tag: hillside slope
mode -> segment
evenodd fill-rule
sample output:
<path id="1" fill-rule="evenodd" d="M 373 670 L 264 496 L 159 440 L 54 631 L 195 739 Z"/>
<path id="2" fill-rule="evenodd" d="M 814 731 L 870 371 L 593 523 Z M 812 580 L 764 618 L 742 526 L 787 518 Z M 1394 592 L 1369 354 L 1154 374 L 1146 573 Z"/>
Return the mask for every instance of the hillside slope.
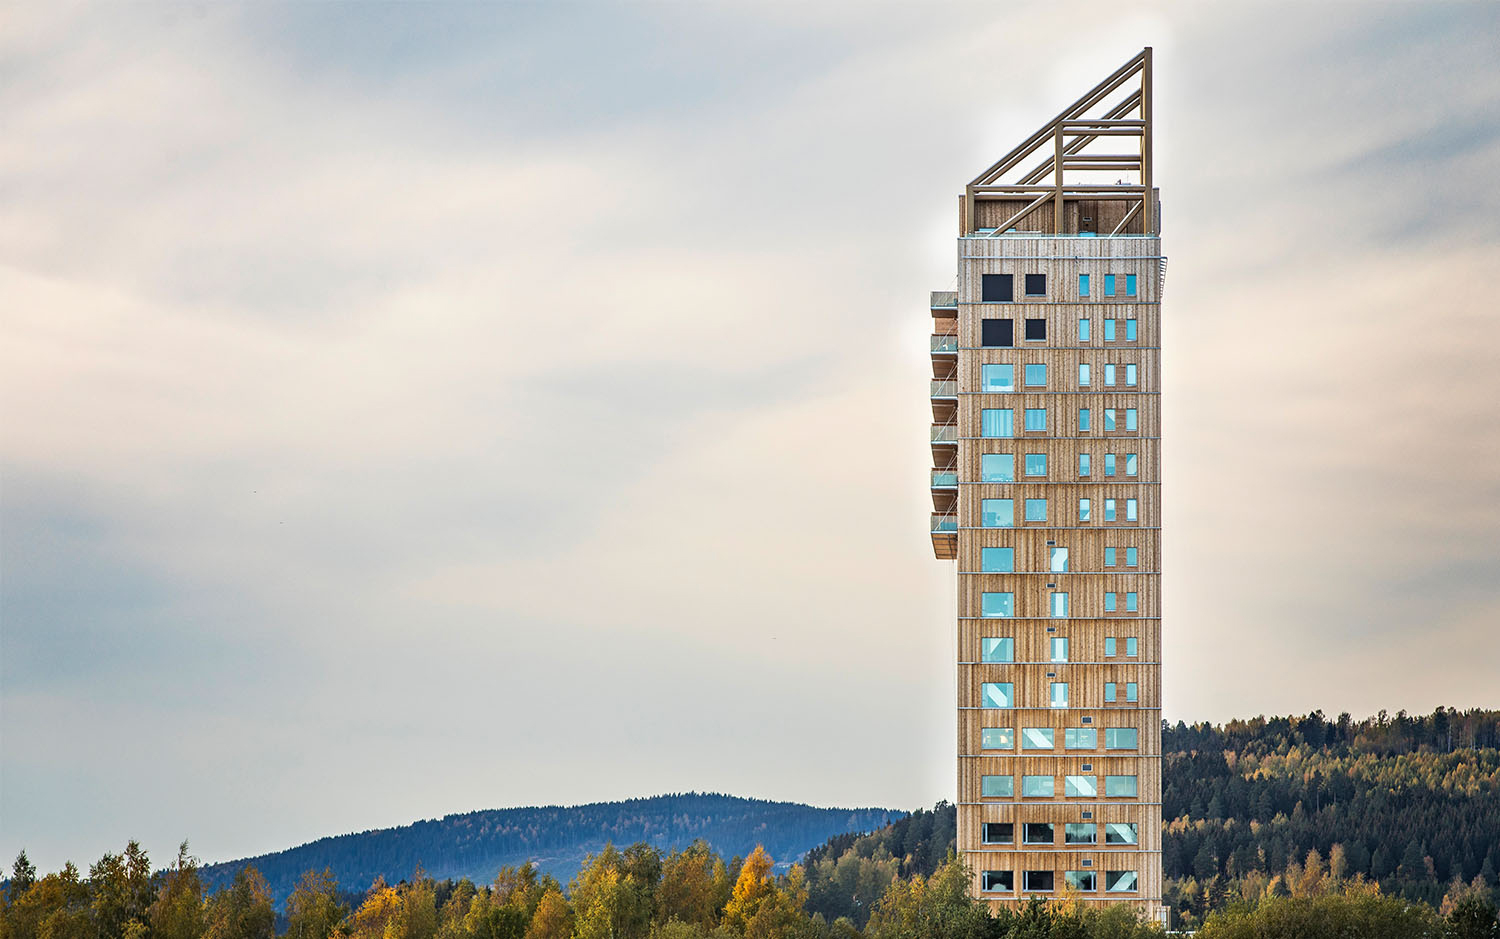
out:
<path id="1" fill-rule="evenodd" d="M 879 808 L 839 809 L 701 793 L 690 793 L 569 807 L 553 806 L 489 810 L 452 815 L 400 827 L 329 837 L 280 852 L 205 866 L 202 873 L 208 887 L 228 885 L 237 869 L 251 864 L 263 874 L 280 904 L 305 871 L 328 868 L 346 889 L 364 889 L 378 876 L 394 882 L 410 876 L 419 866 L 436 879 L 467 877 L 479 883 L 489 882 L 501 866 L 533 862 L 566 884 L 588 854 L 596 852 L 608 841 L 622 846 L 641 841 L 662 849 L 679 848 L 701 838 L 726 857 L 747 854 L 759 843 L 779 862 L 790 862 L 838 833 L 879 829 L 907 813 Z"/>

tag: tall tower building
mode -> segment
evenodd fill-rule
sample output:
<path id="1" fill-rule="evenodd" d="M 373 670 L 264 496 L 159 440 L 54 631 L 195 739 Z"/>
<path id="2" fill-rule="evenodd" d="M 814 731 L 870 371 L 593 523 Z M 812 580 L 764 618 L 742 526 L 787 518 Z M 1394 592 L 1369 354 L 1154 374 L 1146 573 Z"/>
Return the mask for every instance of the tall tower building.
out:
<path id="1" fill-rule="evenodd" d="M 960 201 L 957 290 L 932 293 L 932 541 L 937 558 L 957 562 L 958 851 L 974 873 L 973 894 L 997 904 L 1068 895 L 1092 904 L 1125 902 L 1162 917 L 1160 647 L 1161 643 L 1160 308 L 1166 266 L 1159 240 L 1159 202 L 1152 175 L 1151 51 L 1148 47 L 967 185 Z"/>

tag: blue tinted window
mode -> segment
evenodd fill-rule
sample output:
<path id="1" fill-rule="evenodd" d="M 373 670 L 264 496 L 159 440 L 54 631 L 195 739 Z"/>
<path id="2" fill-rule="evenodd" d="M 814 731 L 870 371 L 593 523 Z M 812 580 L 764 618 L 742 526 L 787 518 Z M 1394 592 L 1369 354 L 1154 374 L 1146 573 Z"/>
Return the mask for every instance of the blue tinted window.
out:
<path id="1" fill-rule="evenodd" d="M 987 592 L 981 594 L 981 615 L 985 617 L 1010 617 L 1014 615 L 1014 594 L 1010 592 Z"/>
<path id="2" fill-rule="evenodd" d="M 1014 454 L 1003 453 L 999 454 L 981 454 L 981 482 L 1013 482 L 1015 478 L 1014 467 Z"/>
<path id="3" fill-rule="evenodd" d="M 1080 342 L 1089 342 L 1091 339 L 1091 321 L 1086 318 L 1080 320 L 1078 326 L 1078 338 Z"/>
<path id="4" fill-rule="evenodd" d="M 1091 430 L 1091 413 L 1089 408 L 1080 408 L 1078 414 L 1078 427 L 1079 431 L 1083 432 Z"/>
<path id="5" fill-rule="evenodd" d="M 983 547 L 981 551 L 981 572 L 1014 572 L 1014 549 L 1010 547 Z"/>
<path id="6" fill-rule="evenodd" d="M 1137 341 L 1137 321 L 1134 319 L 1126 319 L 1125 324 L 1126 333 L 1125 337 L 1126 341 Z"/>
<path id="7" fill-rule="evenodd" d="M 1025 521 L 1046 521 L 1047 517 L 1047 499 L 1026 499 L 1024 505 Z"/>
<path id="8" fill-rule="evenodd" d="M 1045 364 L 1026 364 L 1024 367 L 1024 381 L 1026 386 L 1045 386 L 1047 379 L 1046 377 L 1047 369 Z"/>
<path id="9" fill-rule="evenodd" d="M 1090 287 L 1089 280 L 1089 275 L 1082 273 L 1079 277 L 1079 297 L 1084 298 L 1089 296 Z"/>
<path id="10" fill-rule="evenodd" d="M 1104 341 L 1114 341 L 1116 337 L 1116 329 L 1115 325 L 1116 321 L 1112 319 L 1107 319 L 1103 321 L 1104 323 Z"/>
<path id="11" fill-rule="evenodd" d="M 1126 296 L 1133 297 L 1137 296 L 1137 276 L 1129 273 L 1126 277 Z"/>
<path id="12" fill-rule="evenodd" d="M 1025 430 L 1031 432 L 1046 430 L 1046 409 L 1025 409 Z"/>
<path id="13" fill-rule="evenodd" d="M 1039 454 L 1025 454 L 1025 474 L 1028 476 L 1047 476 L 1047 455 L 1043 453 Z"/>
<path id="14" fill-rule="evenodd" d="M 1112 297 L 1116 295 L 1116 275 L 1112 274 L 1106 274 L 1104 278 L 1104 295 L 1108 297 Z"/>
<path id="15" fill-rule="evenodd" d="M 981 365 L 981 391 L 988 393 L 1006 393 L 1015 391 L 1014 374 L 1014 364 L 994 364 Z"/>
<path id="16" fill-rule="evenodd" d="M 1013 527 L 1014 522 L 1013 499 L 982 499 L 981 504 L 981 527 Z"/>
<path id="17" fill-rule="evenodd" d="M 981 409 L 981 436 L 995 438 L 1006 438 L 1014 436 L 1014 413 L 1012 409 Z"/>

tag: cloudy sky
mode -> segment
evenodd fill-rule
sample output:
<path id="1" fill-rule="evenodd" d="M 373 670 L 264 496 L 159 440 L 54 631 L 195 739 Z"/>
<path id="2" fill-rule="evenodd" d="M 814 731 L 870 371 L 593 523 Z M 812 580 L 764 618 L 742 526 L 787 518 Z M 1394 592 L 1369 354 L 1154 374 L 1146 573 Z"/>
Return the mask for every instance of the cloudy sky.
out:
<path id="1" fill-rule="evenodd" d="M 1169 270 L 1165 324 L 1166 716 L 1177 719 L 1500 704 L 1500 56 L 1500 5 L 773 3 L 304 4 L 144 3 L 83 7 L 34 2 L 0 10 L 0 685 L 0 856 L 86 863 L 134 836 L 163 858 L 185 837 L 209 861 L 472 808 L 598 800 L 694 789 L 840 805 L 918 807 L 952 795 L 952 564 L 932 561 L 927 535 L 926 291 L 953 286 L 956 195 L 964 182 L 1145 44 L 1156 47 L 1158 169 Z"/>

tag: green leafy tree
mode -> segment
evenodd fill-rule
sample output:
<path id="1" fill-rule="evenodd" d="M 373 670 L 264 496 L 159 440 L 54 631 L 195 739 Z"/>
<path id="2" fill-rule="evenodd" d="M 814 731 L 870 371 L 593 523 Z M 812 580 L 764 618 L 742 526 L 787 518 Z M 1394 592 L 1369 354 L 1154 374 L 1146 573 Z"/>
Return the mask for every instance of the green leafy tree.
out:
<path id="1" fill-rule="evenodd" d="M 546 892 L 539 902 L 524 939 L 570 939 L 573 933 L 574 915 L 560 889 L 554 888 Z"/>
<path id="2" fill-rule="evenodd" d="M 340 922 L 349 915 L 349 908 L 340 898 L 338 887 L 331 870 L 325 868 L 322 872 L 307 871 L 287 898 L 285 907 L 288 923 L 285 939 L 328 939 Z"/>
<path id="3" fill-rule="evenodd" d="M 918 875 L 908 880 L 896 880 L 891 883 L 877 905 L 865 933 L 872 939 L 986 939 L 990 930 L 990 916 L 984 907 L 969 896 L 972 874 L 966 866 L 951 854 L 928 879 Z"/>
<path id="4" fill-rule="evenodd" d="M 185 840 L 180 846 L 178 855 L 173 865 L 164 874 L 161 887 L 149 911 L 149 918 L 152 939 L 200 939 L 206 928 L 204 892 L 200 876 L 198 859 L 188 854 L 188 844 Z"/>
<path id="5" fill-rule="evenodd" d="M 662 862 L 661 880 L 657 888 L 654 919 L 658 924 L 673 921 L 710 928 L 717 924 L 720 912 L 729 899 L 731 890 L 725 863 L 702 840 L 696 840 L 684 850 L 672 852 Z"/>
<path id="6" fill-rule="evenodd" d="M 90 868 L 88 885 L 91 898 L 91 911 L 94 927 L 101 939 L 116 939 L 144 935 L 148 911 L 155 899 L 155 889 L 148 855 L 135 840 L 131 840 L 121 855 L 107 853 Z"/>
<path id="7" fill-rule="evenodd" d="M 207 927 L 203 934 L 206 939 L 274 939 L 275 914 L 271 893 L 265 880 L 254 867 L 246 866 L 236 871 L 231 884 L 208 897 L 205 912 Z"/>

